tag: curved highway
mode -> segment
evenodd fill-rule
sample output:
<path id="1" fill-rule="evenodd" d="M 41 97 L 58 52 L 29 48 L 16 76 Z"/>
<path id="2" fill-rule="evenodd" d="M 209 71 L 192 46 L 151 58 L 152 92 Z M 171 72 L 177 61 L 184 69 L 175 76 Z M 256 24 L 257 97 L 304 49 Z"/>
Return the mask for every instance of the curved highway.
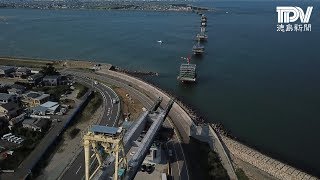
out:
<path id="1" fill-rule="evenodd" d="M 150 109 L 154 102 L 150 97 L 134 88 L 123 81 L 119 81 L 103 75 L 91 73 L 84 72 L 80 72 L 76 70 L 71 70 L 69 69 L 64 72 L 80 77 L 83 79 L 95 79 L 102 82 L 116 86 L 121 87 L 127 90 L 129 94 L 137 99 L 142 103 L 145 108 Z M 178 180 L 178 179 L 183 180 L 189 180 L 189 174 L 184 153 L 179 138 L 177 138 L 168 144 L 174 151 L 174 159 L 172 163 L 172 171 L 173 179 Z M 62 180 L 68 180 L 73 178 L 78 179 L 84 179 L 84 156 L 83 151 L 73 163 L 71 168 L 63 175 Z M 112 125 L 112 119 L 105 119 L 107 125 Z M 173 126 L 170 122 L 170 124 L 173 129 Z"/>
<path id="2" fill-rule="evenodd" d="M 93 87 L 92 88 L 100 93 L 103 99 L 103 112 L 101 112 L 100 120 L 99 124 L 101 125 L 116 126 L 119 117 L 120 111 L 120 103 L 113 104 L 113 99 L 119 99 L 116 93 L 110 88 L 102 84 L 98 83 L 98 84 L 94 83 L 93 79 L 91 79 L 78 73 L 70 72 L 67 73 L 74 75 L 77 78 L 76 81 L 85 84 L 89 87 Z M 83 150 L 82 150 L 68 168 L 65 172 L 61 177 L 60 179 L 66 180 L 75 179 L 80 180 L 83 178 L 85 169 L 84 168 L 84 154 Z"/>

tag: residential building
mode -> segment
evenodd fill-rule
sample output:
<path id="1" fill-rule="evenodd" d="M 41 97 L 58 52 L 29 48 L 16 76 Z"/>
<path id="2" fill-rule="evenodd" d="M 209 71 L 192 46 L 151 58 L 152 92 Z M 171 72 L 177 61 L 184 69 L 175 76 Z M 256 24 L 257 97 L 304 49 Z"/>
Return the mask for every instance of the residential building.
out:
<path id="1" fill-rule="evenodd" d="M 27 78 L 29 84 L 34 84 L 35 85 L 41 82 L 43 78 L 43 74 L 39 73 L 31 75 Z"/>
<path id="2" fill-rule="evenodd" d="M 31 70 L 28 68 L 25 67 L 21 67 L 17 69 L 15 73 L 15 76 L 20 78 L 29 76 L 30 74 L 31 76 Z"/>
<path id="3" fill-rule="evenodd" d="M 9 125 L 13 126 L 18 123 L 24 120 L 26 116 L 26 113 L 23 113 L 15 117 L 10 119 L 9 124 Z"/>
<path id="4" fill-rule="evenodd" d="M 0 117 L 4 118 L 8 120 L 18 115 L 18 112 L 20 108 L 19 108 L 18 104 L 17 104 L 13 102 L 8 102 L 10 103 L 2 104 L 0 106 Z"/>
<path id="5" fill-rule="evenodd" d="M 43 92 L 40 92 L 30 91 L 22 95 L 22 98 L 21 102 L 22 102 L 24 106 L 29 107 L 35 107 L 48 101 L 50 97 L 50 95 Z"/>
<path id="6" fill-rule="evenodd" d="M 27 128 L 33 130 L 33 131 L 37 131 L 41 132 L 45 130 L 48 126 L 49 122 L 47 119 L 25 119 L 22 123 L 23 128 Z"/>
<path id="7" fill-rule="evenodd" d="M 0 93 L 0 104 L 5 104 L 11 102 L 16 102 L 16 96 L 12 94 L 2 93 Z"/>
<path id="8" fill-rule="evenodd" d="M 11 88 L 7 90 L 9 94 L 17 95 L 21 95 L 22 94 L 26 91 L 26 87 L 18 84 L 14 84 L 10 86 L 12 87 Z"/>
<path id="9" fill-rule="evenodd" d="M 43 82 L 45 86 L 55 86 L 59 85 L 61 78 L 61 76 L 59 75 L 48 75 L 44 77 L 42 81 Z"/>
<path id="10" fill-rule="evenodd" d="M 0 66 L 0 76 L 8 76 L 12 73 L 15 72 L 15 68 L 11 66 Z"/>
<path id="11" fill-rule="evenodd" d="M 35 107 L 32 109 L 32 113 L 35 115 L 41 115 L 39 116 L 49 115 L 53 115 L 60 109 L 60 105 L 56 102 L 49 101 L 45 103 Z"/>

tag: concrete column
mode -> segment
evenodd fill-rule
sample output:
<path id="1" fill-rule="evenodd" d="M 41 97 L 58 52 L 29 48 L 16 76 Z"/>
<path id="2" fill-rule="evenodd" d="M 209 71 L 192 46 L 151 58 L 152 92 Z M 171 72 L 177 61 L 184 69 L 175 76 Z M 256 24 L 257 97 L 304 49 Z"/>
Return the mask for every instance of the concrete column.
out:
<path id="1" fill-rule="evenodd" d="M 118 180 L 118 174 L 119 160 L 119 146 L 117 143 L 115 150 L 116 148 L 115 155 L 115 169 L 114 176 L 114 180 Z"/>
<path id="2" fill-rule="evenodd" d="M 90 148 L 90 142 L 88 140 L 84 140 L 84 145 L 85 161 L 85 179 L 88 180 L 90 179 L 90 151 L 89 146 Z"/>

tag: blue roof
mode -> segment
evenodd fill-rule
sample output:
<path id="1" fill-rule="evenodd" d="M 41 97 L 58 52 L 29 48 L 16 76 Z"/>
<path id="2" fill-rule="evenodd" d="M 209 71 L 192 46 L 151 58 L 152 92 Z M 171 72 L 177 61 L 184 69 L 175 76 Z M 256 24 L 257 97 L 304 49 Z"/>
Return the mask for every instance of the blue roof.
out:
<path id="1" fill-rule="evenodd" d="M 119 129 L 120 128 L 106 126 L 94 125 L 93 124 L 90 131 L 92 132 L 103 133 L 104 133 L 112 135 L 115 135 Z"/>

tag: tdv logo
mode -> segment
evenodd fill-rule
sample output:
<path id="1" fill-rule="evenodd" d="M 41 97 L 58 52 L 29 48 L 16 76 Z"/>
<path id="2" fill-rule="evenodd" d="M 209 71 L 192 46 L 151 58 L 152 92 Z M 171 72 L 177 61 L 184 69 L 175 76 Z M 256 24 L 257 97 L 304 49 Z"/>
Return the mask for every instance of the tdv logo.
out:
<path id="1" fill-rule="evenodd" d="M 313 8 L 312 6 L 307 7 L 306 13 L 299 7 L 282 6 L 278 6 L 276 9 L 276 10 L 278 14 L 278 23 L 288 23 L 297 21 L 300 18 L 301 23 L 308 23 L 310 19 L 310 18 Z"/>

